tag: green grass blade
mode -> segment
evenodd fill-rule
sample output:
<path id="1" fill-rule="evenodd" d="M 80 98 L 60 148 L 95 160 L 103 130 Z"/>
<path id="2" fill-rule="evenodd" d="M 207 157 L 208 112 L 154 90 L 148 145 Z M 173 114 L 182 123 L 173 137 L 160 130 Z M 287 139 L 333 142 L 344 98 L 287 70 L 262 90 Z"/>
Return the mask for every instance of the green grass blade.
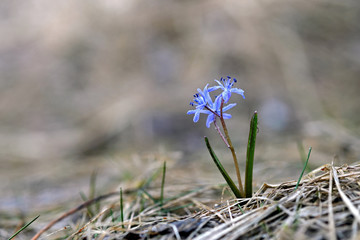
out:
<path id="1" fill-rule="evenodd" d="M 123 197 L 122 188 L 120 188 L 120 219 L 122 224 L 122 228 L 125 229 L 124 222 L 124 218 L 123 203 Z"/>
<path id="2" fill-rule="evenodd" d="M 255 149 L 256 141 L 258 126 L 257 128 L 258 122 L 258 115 L 256 111 L 255 112 L 250 122 L 250 124 L 249 137 L 248 142 L 246 159 L 245 176 L 245 194 L 248 198 L 252 197 L 252 192 L 253 172 L 253 168 Z"/>
<path id="3" fill-rule="evenodd" d="M 140 184 L 142 185 L 138 188 L 144 188 L 144 189 L 148 187 L 149 187 L 150 184 L 159 176 L 161 172 L 161 168 L 158 169 L 149 177 L 145 180 L 143 184 Z"/>
<path id="4" fill-rule="evenodd" d="M 312 148 L 311 146 L 309 149 L 309 150 L 306 161 L 300 176 L 296 185 L 295 190 L 298 188 L 299 184 L 304 173 L 308 163 Z"/>
<path id="5" fill-rule="evenodd" d="M 166 161 L 164 161 L 163 168 L 162 180 L 161 185 L 160 203 L 160 207 L 161 206 L 163 205 L 164 191 L 165 180 L 166 168 Z"/>
<path id="6" fill-rule="evenodd" d="M 36 220 L 38 219 L 40 215 L 37 216 L 32 220 L 24 226 L 10 237 L 8 240 L 11 240 L 12 239 L 25 229 Z"/>
<path id="7" fill-rule="evenodd" d="M 306 163 L 306 155 L 302 141 L 298 140 L 300 141 L 297 141 L 297 145 L 301 160 L 303 165 Z M 311 171 L 311 169 L 309 165 L 307 163 L 306 166 L 306 171 L 309 172 Z"/>
<path id="8" fill-rule="evenodd" d="M 96 183 L 97 175 L 97 171 L 95 171 L 97 170 L 93 171 L 90 178 L 89 195 L 89 199 L 94 199 L 96 195 Z M 95 212 L 100 212 L 100 201 L 98 201 L 95 205 Z"/>
<path id="9" fill-rule="evenodd" d="M 95 215 L 94 214 L 90 206 L 88 206 L 87 208 L 87 212 L 90 219 L 91 218 Z M 86 196 L 82 191 L 79 192 L 81 199 L 82 197 L 83 202 L 87 202 L 89 200 Z"/>
<path id="10" fill-rule="evenodd" d="M 149 198 L 152 202 L 156 204 L 156 203 L 160 202 L 150 194 L 146 189 L 142 188 L 140 188 L 139 191 L 140 191 Z"/>
<path id="11" fill-rule="evenodd" d="M 221 163 L 218 159 L 213 150 L 211 146 L 207 137 L 205 137 L 205 142 L 209 152 L 213 160 L 220 172 L 223 176 L 230 188 L 234 194 L 237 198 L 241 198 L 242 197 L 240 192 L 238 188 L 236 186 L 233 181 L 224 168 Z"/>

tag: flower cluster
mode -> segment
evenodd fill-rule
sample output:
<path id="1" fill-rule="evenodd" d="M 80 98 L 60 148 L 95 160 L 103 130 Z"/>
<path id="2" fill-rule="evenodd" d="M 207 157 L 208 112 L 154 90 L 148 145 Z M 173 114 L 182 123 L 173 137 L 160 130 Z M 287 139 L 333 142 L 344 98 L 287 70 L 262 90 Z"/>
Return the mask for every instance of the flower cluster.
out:
<path id="1" fill-rule="evenodd" d="M 208 88 L 208 83 L 203 90 L 197 89 L 198 93 L 194 94 L 194 100 L 190 104 L 191 106 L 195 106 L 195 110 L 189 110 L 186 114 L 194 114 L 193 122 L 198 122 L 201 113 L 208 115 L 206 125 L 209 129 L 211 123 L 215 121 L 217 117 L 221 117 L 221 112 L 223 119 L 230 119 L 231 115 L 224 112 L 230 109 L 236 105 L 236 103 L 232 103 L 225 106 L 224 103 L 228 103 L 232 93 L 238 94 L 245 98 L 243 90 L 238 88 L 233 88 L 233 84 L 237 82 L 237 80 L 228 76 L 227 79 L 223 78 L 219 80 L 215 80 L 219 85 Z M 222 93 L 216 97 L 213 102 L 209 93 L 218 89 L 222 89 Z"/>

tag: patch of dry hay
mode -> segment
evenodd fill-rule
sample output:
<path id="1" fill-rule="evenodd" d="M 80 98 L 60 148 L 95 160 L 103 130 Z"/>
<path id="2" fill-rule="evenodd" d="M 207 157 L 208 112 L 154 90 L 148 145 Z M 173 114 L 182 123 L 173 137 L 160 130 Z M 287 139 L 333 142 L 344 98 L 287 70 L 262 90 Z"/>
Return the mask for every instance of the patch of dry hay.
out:
<path id="1" fill-rule="evenodd" d="M 192 191 L 186 191 L 187 186 L 172 186 L 166 189 L 167 194 L 185 192 L 182 196 L 176 196 L 171 200 L 166 201 L 162 207 L 157 203 L 143 205 L 140 194 L 132 195 L 128 191 L 126 205 L 124 209 L 126 217 L 123 223 L 113 220 L 120 214 L 114 209 L 119 208 L 118 199 L 111 202 L 87 223 L 73 228 L 78 230 L 72 232 L 69 239 L 186 239 L 206 240 L 227 239 L 296 239 L 338 239 L 356 239 L 360 236 L 358 232 L 358 225 L 360 221 L 360 164 L 348 166 L 335 167 L 329 164 L 321 167 L 308 174 L 300 184 L 299 188 L 295 190 L 296 181 L 288 182 L 277 185 L 263 184 L 251 199 L 236 199 L 224 201 L 220 204 L 213 207 L 208 207 L 215 195 L 220 196 L 222 187 L 201 187 Z M 111 208 L 113 213 L 109 214 Z M 196 208 L 199 212 L 194 212 Z"/>

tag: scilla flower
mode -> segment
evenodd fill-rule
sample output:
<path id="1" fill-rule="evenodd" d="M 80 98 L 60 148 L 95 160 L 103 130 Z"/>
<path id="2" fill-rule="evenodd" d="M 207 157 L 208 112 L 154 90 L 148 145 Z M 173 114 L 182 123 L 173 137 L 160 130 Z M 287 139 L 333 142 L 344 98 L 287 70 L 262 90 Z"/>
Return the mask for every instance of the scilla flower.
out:
<path id="1" fill-rule="evenodd" d="M 200 113 L 207 114 L 208 114 L 206 125 L 209 129 L 211 123 L 215 121 L 216 117 L 220 117 L 221 113 L 221 107 L 222 95 L 217 96 L 214 103 L 211 98 L 209 93 L 212 89 L 213 88 L 207 89 L 208 84 L 204 89 L 204 91 L 199 90 L 198 88 L 198 93 L 194 95 L 195 99 L 189 105 L 196 106 L 196 110 L 190 110 L 186 113 L 189 114 L 194 114 L 193 122 L 198 122 L 200 114 Z M 233 116 L 224 112 L 230 109 L 236 105 L 236 103 L 233 103 L 226 106 L 224 106 L 222 110 L 224 119 L 229 119 Z"/>
<path id="2" fill-rule="evenodd" d="M 235 93 L 240 94 L 245 100 L 244 91 L 244 90 L 237 88 L 233 88 L 234 83 L 238 82 L 237 81 L 235 78 L 231 79 L 232 78 L 228 76 L 227 79 L 221 77 L 220 81 L 218 80 L 214 80 L 220 85 L 218 86 L 214 86 L 213 88 L 214 90 L 219 89 L 223 90 L 223 92 L 221 94 L 224 100 L 224 103 L 227 103 L 229 100 L 231 96 L 231 93 Z M 221 83 L 222 82 L 224 83 Z"/>
<path id="3" fill-rule="evenodd" d="M 191 106 L 195 106 L 197 108 L 194 110 L 190 110 L 186 113 L 189 114 L 187 115 L 194 114 L 193 122 L 198 122 L 200 114 L 200 113 L 204 113 L 204 110 L 203 110 L 209 103 L 212 104 L 212 101 L 209 92 L 214 90 L 216 89 L 212 88 L 208 89 L 208 84 L 207 84 L 204 89 L 205 90 L 201 90 L 200 88 L 197 89 L 198 93 L 195 94 L 193 102 L 189 102 Z"/>
<path id="4" fill-rule="evenodd" d="M 220 96 L 217 96 L 214 103 L 209 103 L 206 109 L 209 109 L 207 110 L 203 110 L 203 113 L 208 115 L 206 123 L 207 128 L 210 128 L 210 124 L 215 121 L 216 117 L 220 117 L 221 113 L 221 107 L 222 95 L 218 95 Z M 236 103 L 233 103 L 226 106 L 223 106 L 222 113 L 223 111 L 223 119 L 230 119 L 232 116 L 229 114 L 224 112 L 230 109 L 235 106 L 236 106 Z"/>

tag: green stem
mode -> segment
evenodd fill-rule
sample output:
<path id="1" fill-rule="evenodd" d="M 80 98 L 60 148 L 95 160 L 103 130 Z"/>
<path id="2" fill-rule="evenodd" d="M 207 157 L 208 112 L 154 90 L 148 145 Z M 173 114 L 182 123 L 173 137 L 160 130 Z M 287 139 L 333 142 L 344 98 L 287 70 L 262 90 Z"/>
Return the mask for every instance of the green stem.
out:
<path id="1" fill-rule="evenodd" d="M 221 111 L 220 118 L 224 132 L 230 151 L 231 151 L 235 167 L 237 178 L 239 186 L 239 190 L 241 194 L 242 197 L 245 197 L 245 195 L 242 183 L 239 167 L 237 159 L 236 153 L 233 146 L 229 135 L 228 132 L 223 116 L 223 112 L 222 112 L 224 100 L 222 98 L 221 107 Z"/>
<path id="2" fill-rule="evenodd" d="M 250 125 L 249 136 L 247 148 L 246 162 L 245 173 L 245 193 L 247 198 L 248 198 L 252 197 L 252 193 L 253 173 L 253 166 L 254 160 L 255 148 L 257 132 L 257 125 L 258 121 L 257 112 L 255 111 L 251 120 Z"/>
<path id="3" fill-rule="evenodd" d="M 225 145 L 229 148 L 230 147 L 228 143 L 227 142 L 227 141 L 224 136 L 220 130 L 220 129 L 217 124 L 216 122 L 216 118 L 214 121 L 214 125 L 216 130 L 220 136 L 223 141 L 224 141 Z"/>
<path id="4" fill-rule="evenodd" d="M 218 168 L 220 172 L 223 176 L 230 188 L 234 194 L 237 198 L 241 198 L 245 196 L 239 191 L 239 190 L 236 186 L 233 181 L 224 168 L 221 163 L 218 159 L 213 150 L 211 146 L 207 137 L 205 137 L 205 142 L 209 152 L 214 162 Z"/>

